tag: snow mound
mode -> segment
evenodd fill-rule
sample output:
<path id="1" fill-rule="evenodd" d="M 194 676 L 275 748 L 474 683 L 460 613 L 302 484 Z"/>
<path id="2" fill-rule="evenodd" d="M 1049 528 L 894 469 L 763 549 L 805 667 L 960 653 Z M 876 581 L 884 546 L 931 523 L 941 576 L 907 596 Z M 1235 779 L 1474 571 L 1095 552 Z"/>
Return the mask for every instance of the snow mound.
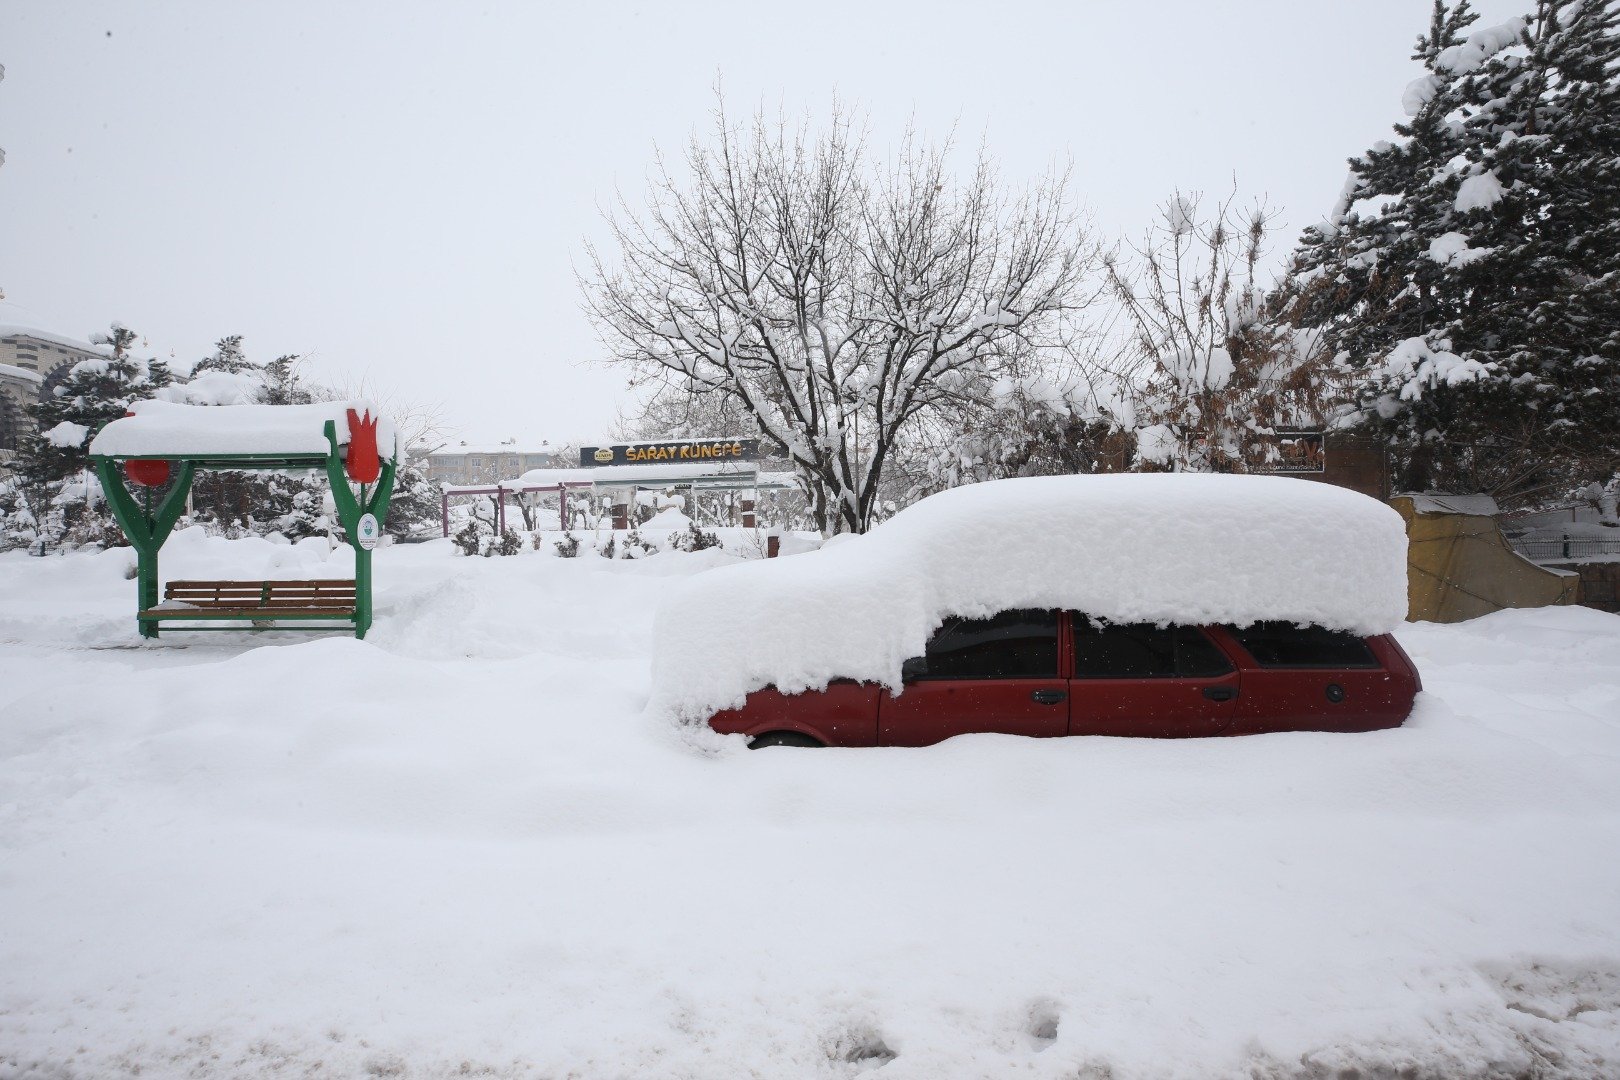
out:
<path id="1" fill-rule="evenodd" d="M 982 617 L 1013 607 L 1067 607 L 1115 622 L 1244 623 L 1275 618 L 1371 634 L 1391 632 L 1406 612 L 1406 537 L 1400 516 L 1372 498 L 1328 485 L 1280 477 L 1159 474 L 1043 477 L 997 481 L 950 490 L 923 500 L 866 535 L 792 558 L 727 566 L 699 576 L 664 601 L 654 620 L 653 709 L 691 720 L 740 704 L 747 693 L 771 684 L 790 694 L 848 677 L 899 688 L 902 662 L 921 653 L 931 632 L 948 616 Z"/>
<path id="2" fill-rule="evenodd" d="M 1467 235 L 1452 230 L 1430 242 L 1427 255 L 1434 261 L 1443 265 L 1467 265 L 1491 254 L 1494 249 L 1488 248 L 1475 249 L 1469 246 Z"/>
<path id="3" fill-rule="evenodd" d="M 263 373 L 255 371 L 234 372 L 218 371 L 207 371 L 184 382 L 161 388 L 156 392 L 158 399 L 189 405 L 224 406 L 250 405 L 261 402 L 267 388 Z"/>
<path id="4" fill-rule="evenodd" d="M 1490 58 L 1499 52 L 1517 43 L 1527 27 L 1527 19 L 1521 16 L 1509 20 L 1501 24 L 1477 31 L 1468 37 L 1464 43 L 1448 47 L 1440 51 L 1435 62 L 1435 66 L 1453 75 L 1464 75 L 1476 71 Z"/>
<path id="5" fill-rule="evenodd" d="M 1504 195 L 1505 189 L 1494 171 L 1486 171 L 1468 176 L 1461 181 L 1454 203 L 1454 207 L 1459 213 L 1475 209 L 1487 209 L 1496 204 Z"/>
<path id="6" fill-rule="evenodd" d="M 86 426 L 64 420 L 42 434 L 43 438 L 54 447 L 74 449 L 82 447 L 90 432 Z"/>
<path id="7" fill-rule="evenodd" d="M 346 410 L 378 417 L 377 444 L 382 458 L 398 457 L 397 435 L 394 423 L 368 401 L 334 401 L 303 405 L 192 405 L 149 399 L 131 404 L 132 415 L 112 421 L 97 434 L 90 447 L 91 454 L 119 456 L 201 456 L 219 454 L 325 454 L 328 450 L 323 424 L 333 420 L 340 446 L 350 441 Z"/>

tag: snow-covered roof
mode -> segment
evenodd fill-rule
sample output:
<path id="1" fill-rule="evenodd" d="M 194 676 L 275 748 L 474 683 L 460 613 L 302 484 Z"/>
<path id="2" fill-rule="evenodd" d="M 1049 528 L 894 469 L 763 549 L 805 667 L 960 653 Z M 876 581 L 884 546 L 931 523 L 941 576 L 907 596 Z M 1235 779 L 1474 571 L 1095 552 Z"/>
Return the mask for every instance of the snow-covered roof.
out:
<path id="1" fill-rule="evenodd" d="M 721 567 L 701 575 L 667 598 L 655 619 L 654 706 L 684 717 L 703 717 L 740 703 L 748 692 L 770 685 L 791 693 L 847 677 L 899 687 L 903 661 L 921 654 L 930 635 L 948 616 L 981 617 L 1016 607 L 1070 608 L 1110 621 L 1202 624 L 1286 620 L 1375 635 L 1395 629 L 1406 613 L 1406 536 L 1400 515 L 1376 500 L 1346 489 L 1286 477 L 1157 474 L 1022 478 L 960 487 L 923 500 L 872 531 L 800 556 Z"/>
<path id="2" fill-rule="evenodd" d="M 557 450 L 547 442 L 537 446 L 513 443 L 493 443 L 459 442 L 436 447 L 426 452 L 426 456 L 433 457 L 448 455 L 493 455 L 554 456 Z"/>
<path id="3" fill-rule="evenodd" d="M 628 485 L 679 484 L 719 478 L 734 479 L 740 484 L 752 483 L 764 487 L 788 487 L 794 484 L 793 474 L 761 472 L 751 463 L 707 461 L 641 465 L 610 466 L 583 468 L 539 469 L 527 471 L 515 482 L 528 486 L 547 486 L 563 483 L 591 483 L 598 486 Z"/>
<path id="4" fill-rule="evenodd" d="M 0 324 L 0 338 L 13 337 L 27 337 L 90 354 L 101 354 L 104 349 L 84 341 L 27 326 L 14 324 Z"/>
<path id="5" fill-rule="evenodd" d="M 44 380 L 44 376 L 37 372 L 14 365 L 0 364 L 0 376 L 19 379 L 42 384 Z"/>
<path id="6" fill-rule="evenodd" d="M 1395 498 L 1407 498 L 1411 500 L 1414 514 L 1456 514 L 1474 516 L 1496 517 L 1500 508 L 1492 496 L 1480 494 L 1452 495 L 1445 494 L 1400 493 Z"/>
<path id="7" fill-rule="evenodd" d="M 249 454 L 323 456 L 329 452 L 323 425 L 333 420 L 339 444 L 349 443 L 346 409 L 378 417 L 378 451 L 383 458 L 397 457 L 397 435 L 394 423 L 366 401 L 338 401 L 301 405 L 238 405 L 202 406 L 147 399 L 130 406 L 134 415 L 111 421 L 95 436 L 90 447 L 91 454 L 115 456 L 203 457 Z"/>

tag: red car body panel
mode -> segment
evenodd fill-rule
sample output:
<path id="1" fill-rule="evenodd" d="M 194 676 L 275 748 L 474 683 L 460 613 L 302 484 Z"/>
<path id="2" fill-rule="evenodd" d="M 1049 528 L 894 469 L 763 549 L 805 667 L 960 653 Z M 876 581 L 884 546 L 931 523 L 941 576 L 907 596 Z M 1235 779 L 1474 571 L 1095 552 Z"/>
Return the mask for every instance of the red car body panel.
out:
<path id="1" fill-rule="evenodd" d="M 1169 738 L 1213 736 L 1223 734 L 1231 724 L 1240 691 L 1240 676 L 1236 670 L 1219 677 L 1092 678 L 1076 679 L 1071 681 L 1070 734 Z"/>
<path id="2" fill-rule="evenodd" d="M 788 695 L 769 687 L 749 694 L 743 708 L 718 712 L 709 722 L 713 729 L 723 734 L 741 733 L 752 737 L 766 732 L 791 731 L 810 736 L 827 745 L 858 747 L 877 745 L 878 698 L 883 688 L 850 680 L 836 680 L 823 690 Z"/>
<path id="3" fill-rule="evenodd" d="M 986 680 L 923 679 L 905 684 L 904 692 L 896 696 L 885 688 L 878 697 L 879 744 L 893 746 L 927 746 L 959 734 L 988 732 L 1052 738 L 1069 734 L 1069 682 L 1063 678 Z"/>
<path id="4" fill-rule="evenodd" d="M 749 694 L 742 708 L 718 712 L 709 722 L 716 732 L 753 736 L 776 731 L 794 731 L 833 746 L 925 746 L 965 733 L 992 732 L 1032 736 L 1091 735 L 1173 738 L 1293 731 L 1355 732 L 1400 726 L 1422 685 L 1414 664 L 1391 635 L 1364 638 L 1377 667 L 1264 667 L 1221 627 L 1201 628 L 1232 664 L 1233 671 L 1217 676 L 1160 676 L 1148 678 L 1074 678 L 1072 638 L 1067 617 L 1059 623 L 1060 669 L 1056 678 L 976 679 L 920 679 L 908 682 L 900 695 L 874 685 L 840 679 L 823 690 L 787 695 L 769 687 Z"/>
<path id="5" fill-rule="evenodd" d="M 1233 722 L 1227 733 L 1234 735 L 1284 731 L 1319 731 L 1342 732 L 1367 731 L 1399 726 L 1410 712 L 1419 685 L 1415 668 L 1391 635 L 1364 639 L 1380 666 L 1364 668 L 1303 667 L 1265 668 L 1255 662 L 1231 635 L 1218 627 L 1205 630 L 1240 665 L 1241 689 Z"/>

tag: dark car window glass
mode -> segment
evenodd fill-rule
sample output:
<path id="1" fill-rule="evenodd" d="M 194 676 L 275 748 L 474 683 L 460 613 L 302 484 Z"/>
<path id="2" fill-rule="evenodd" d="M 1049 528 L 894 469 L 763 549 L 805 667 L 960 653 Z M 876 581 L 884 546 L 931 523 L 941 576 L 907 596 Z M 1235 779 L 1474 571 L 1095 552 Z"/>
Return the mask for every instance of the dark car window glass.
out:
<path id="1" fill-rule="evenodd" d="M 1182 626 L 1159 627 L 1152 624 L 1096 624 L 1078 615 L 1074 621 L 1075 672 L 1076 678 L 1206 677 L 1221 675 L 1232 670 L 1231 664 L 1220 650 L 1196 627 Z"/>
<path id="2" fill-rule="evenodd" d="M 1055 611 L 1013 610 L 985 619 L 949 618 L 941 627 L 927 646 L 925 674 L 930 678 L 983 679 L 1027 678 L 1053 678 L 1058 674 L 1058 615 Z"/>
<path id="3" fill-rule="evenodd" d="M 1228 628 L 1247 652 L 1263 667 L 1301 667 L 1364 668 L 1377 667 L 1378 663 L 1365 641 L 1356 635 L 1315 626 L 1298 626 L 1284 622 L 1258 622 L 1242 628 Z"/>
<path id="4" fill-rule="evenodd" d="M 1234 670 L 1232 662 L 1199 628 L 1188 626 L 1177 627 L 1177 675 L 1191 677 L 1209 677 L 1223 675 Z"/>

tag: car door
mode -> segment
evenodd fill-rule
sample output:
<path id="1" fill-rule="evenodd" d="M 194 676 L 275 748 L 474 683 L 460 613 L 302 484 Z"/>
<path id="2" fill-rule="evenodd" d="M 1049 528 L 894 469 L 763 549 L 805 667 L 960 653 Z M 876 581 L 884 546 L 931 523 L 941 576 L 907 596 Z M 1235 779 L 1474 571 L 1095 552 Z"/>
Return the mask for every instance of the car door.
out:
<path id="1" fill-rule="evenodd" d="M 1331 731 L 1363 731 L 1399 725 L 1409 710 L 1415 685 L 1408 661 L 1394 672 L 1380 660 L 1371 641 L 1349 633 L 1274 621 L 1217 629 L 1236 643 L 1243 666 L 1244 696 L 1236 712 L 1235 730 L 1244 733 L 1298 730 Z"/>
<path id="2" fill-rule="evenodd" d="M 1070 703 L 1070 734 L 1083 735 L 1140 736 L 1168 738 L 1220 735 L 1233 719 L 1240 688 L 1238 669 L 1212 638 L 1197 627 L 1144 624 L 1098 624 L 1076 613 L 1070 622 L 1073 657 Z"/>
<path id="3" fill-rule="evenodd" d="M 882 746 L 927 746 L 964 733 L 988 732 L 1047 737 L 1066 735 L 1068 725 L 1068 685 L 1060 669 L 1061 614 L 1055 611 L 1014 610 L 985 619 L 949 618 L 936 632 L 922 658 L 909 662 L 903 692 L 882 691 L 879 702 L 879 741 Z"/>

